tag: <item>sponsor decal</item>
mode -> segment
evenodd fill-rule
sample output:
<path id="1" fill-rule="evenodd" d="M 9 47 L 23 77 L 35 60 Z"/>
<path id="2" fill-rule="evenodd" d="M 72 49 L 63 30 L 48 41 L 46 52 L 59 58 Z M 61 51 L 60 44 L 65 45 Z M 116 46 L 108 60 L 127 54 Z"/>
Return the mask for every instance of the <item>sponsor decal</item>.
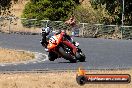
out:
<path id="1" fill-rule="evenodd" d="M 79 68 L 76 78 L 76 80 L 79 85 L 83 85 L 87 83 L 130 83 L 131 81 L 131 76 L 128 74 L 86 74 L 86 71 L 84 70 L 82 70 Z"/>

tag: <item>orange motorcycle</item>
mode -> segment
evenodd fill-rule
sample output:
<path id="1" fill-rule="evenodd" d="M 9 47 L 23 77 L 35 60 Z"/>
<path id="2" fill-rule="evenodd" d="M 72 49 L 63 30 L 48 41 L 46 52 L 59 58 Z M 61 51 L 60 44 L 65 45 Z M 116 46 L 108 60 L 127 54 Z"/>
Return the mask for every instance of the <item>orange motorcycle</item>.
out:
<path id="1" fill-rule="evenodd" d="M 50 61 L 53 61 L 58 58 L 62 58 L 61 57 L 65 59 L 71 61 L 69 62 L 76 63 L 77 61 L 84 62 L 85 60 L 85 56 L 82 51 L 79 47 L 79 44 L 78 46 L 74 46 L 76 45 L 74 44 L 68 40 L 65 36 L 65 32 L 62 32 L 58 34 L 53 34 L 55 35 L 51 37 L 48 42 L 50 43 L 47 45 L 47 46 L 49 54 L 48 56 Z"/>

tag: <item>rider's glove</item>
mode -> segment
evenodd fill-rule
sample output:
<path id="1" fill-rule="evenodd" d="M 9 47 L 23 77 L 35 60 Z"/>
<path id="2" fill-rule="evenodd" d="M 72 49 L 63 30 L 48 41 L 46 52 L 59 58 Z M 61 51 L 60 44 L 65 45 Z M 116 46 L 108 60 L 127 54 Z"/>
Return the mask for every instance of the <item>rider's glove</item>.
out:
<path id="1" fill-rule="evenodd" d="M 41 45 L 42 44 L 42 40 L 40 40 Z"/>
<path id="2" fill-rule="evenodd" d="M 79 43 L 77 42 L 75 42 L 75 46 L 78 47 L 79 45 Z"/>
<path id="3" fill-rule="evenodd" d="M 49 49 L 45 48 L 45 51 L 48 52 L 48 50 Z"/>

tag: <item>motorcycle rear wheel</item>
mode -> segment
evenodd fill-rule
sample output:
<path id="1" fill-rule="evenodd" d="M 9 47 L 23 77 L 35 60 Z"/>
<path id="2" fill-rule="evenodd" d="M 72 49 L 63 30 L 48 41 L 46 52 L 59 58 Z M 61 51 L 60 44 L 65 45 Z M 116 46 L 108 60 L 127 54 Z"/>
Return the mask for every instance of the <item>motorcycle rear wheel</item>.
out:
<path id="1" fill-rule="evenodd" d="M 81 52 L 77 52 L 76 54 L 76 58 L 81 62 L 85 62 L 85 58 L 86 58 L 84 54 Z"/>

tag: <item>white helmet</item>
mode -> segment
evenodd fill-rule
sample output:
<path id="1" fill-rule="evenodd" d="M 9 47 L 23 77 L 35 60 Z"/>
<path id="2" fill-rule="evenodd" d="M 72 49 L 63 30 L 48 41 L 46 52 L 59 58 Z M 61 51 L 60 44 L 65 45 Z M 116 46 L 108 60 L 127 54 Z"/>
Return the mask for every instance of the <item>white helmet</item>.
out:
<path id="1" fill-rule="evenodd" d="M 49 34 L 51 30 L 50 31 L 50 27 L 45 27 L 47 28 L 42 28 L 42 31 L 46 33 L 47 34 Z"/>

